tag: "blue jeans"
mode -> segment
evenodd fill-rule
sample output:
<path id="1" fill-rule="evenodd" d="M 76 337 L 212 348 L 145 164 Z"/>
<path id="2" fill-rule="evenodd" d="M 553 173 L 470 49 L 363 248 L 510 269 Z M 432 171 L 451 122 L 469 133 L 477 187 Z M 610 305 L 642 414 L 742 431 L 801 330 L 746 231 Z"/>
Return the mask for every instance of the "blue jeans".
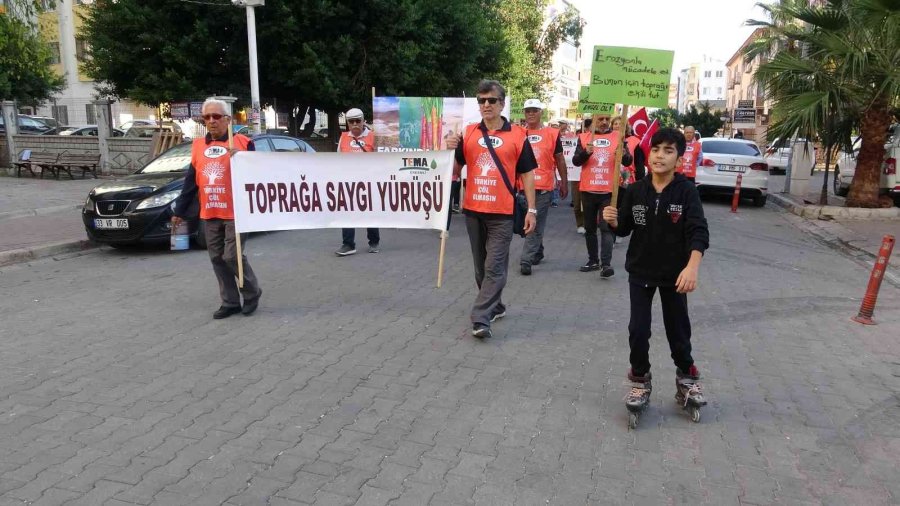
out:
<path id="1" fill-rule="evenodd" d="M 355 229 L 351 228 L 344 228 L 342 231 L 342 236 L 343 244 L 355 249 Z M 380 234 L 378 228 L 367 228 L 367 238 L 370 246 L 378 245 L 380 241 Z"/>

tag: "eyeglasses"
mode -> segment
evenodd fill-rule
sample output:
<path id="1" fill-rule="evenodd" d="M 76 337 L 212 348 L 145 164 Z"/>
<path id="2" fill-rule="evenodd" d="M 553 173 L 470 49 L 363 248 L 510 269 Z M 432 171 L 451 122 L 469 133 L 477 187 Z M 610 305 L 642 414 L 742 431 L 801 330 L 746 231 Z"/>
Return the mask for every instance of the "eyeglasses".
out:
<path id="1" fill-rule="evenodd" d="M 524 109 L 525 114 L 526 113 L 537 113 L 541 112 L 541 109 L 533 108 L 528 108 Z"/>
<path id="2" fill-rule="evenodd" d="M 205 114 L 201 116 L 204 121 L 215 120 L 217 121 L 222 119 L 226 115 L 215 113 L 211 114 Z"/>
<path id="3" fill-rule="evenodd" d="M 363 120 L 361 119 L 349 119 L 347 120 L 348 124 L 358 124 L 363 122 Z"/>
<path id="4" fill-rule="evenodd" d="M 493 105 L 497 104 L 499 100 L 499 98 L 495 97 L 477 97 L 476 100 L 479 105 L 482 105 L 486 103 Z"/>

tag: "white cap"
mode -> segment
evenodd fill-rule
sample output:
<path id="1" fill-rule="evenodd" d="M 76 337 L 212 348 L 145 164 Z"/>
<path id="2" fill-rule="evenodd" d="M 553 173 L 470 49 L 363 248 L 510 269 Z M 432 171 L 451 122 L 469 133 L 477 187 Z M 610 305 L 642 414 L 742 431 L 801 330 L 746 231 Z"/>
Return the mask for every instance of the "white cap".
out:
<path id="1" fill-rule="evenodd" d="M 345 117 L 348 119 L 354 119 L 358 118 L 361 119 L 365 118 L 363 113 L 360 109 L 356 108 L 352 108 L 346 112 Z"/>
<path id="2" fill-rule="evenodd" d="M 542 110 L 545 108 L 543 104 L 537 99 L 527 99 L 524 103 L 523 109 L 534 108 L 536 108 Z"/>

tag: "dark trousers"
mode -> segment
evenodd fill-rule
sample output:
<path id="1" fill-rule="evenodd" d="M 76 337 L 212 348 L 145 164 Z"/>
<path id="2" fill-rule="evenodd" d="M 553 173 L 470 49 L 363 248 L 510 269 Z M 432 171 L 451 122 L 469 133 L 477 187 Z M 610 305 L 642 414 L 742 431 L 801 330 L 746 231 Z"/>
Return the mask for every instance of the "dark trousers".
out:
<path id="1" fill-rule="evenodd" d="M 355 248 L 355 228 L 342 228 L 342 238 L 343 244 L 352 247 L 350 248 Z M 380 233 L 378 228 L 367 228 L 367 237 L 369 246 L 378 245 L 380 241 Z"/>
<path id="2" fill-rule="evenodd" d="M 255 275 L 247 260 L 246 256 L 242 254 L 241 260 L 243 264 L 244 284 L 243 288 L 238 288 L 237 278 L 238 274 L 236 244 L 234 224 L 232 220 L 211 219 L 202 221 L 205 231 L 209 256 L 218 281 L 220 294 L 223 306 L 232 307 L 241 307 L 241 294 L 245 304 L 256 300 L 261 292 Z M 246 242 L 242 242 L 242 246 L 246 249 Z M 247 250 L 243 249 L 242 253 Z"/>
<path id="3" fill-rule="evenodd" d="M 485 217 L 481 215 L 466 214 L 466 225 L 472 251 L 476 284 L 479 290 L 471 312 L 471 323 L 489 325 L 492 315 L 506 311 L 501 299 L 503 289 L 507 281 L 510 243 L 513 235 L 513 220 L 505 218 Z"/>
<path id="4" fill-rule="evenodd" d="M 599 263 L 604 266 L 611 265 L 612 252 L 615 239 L 615 235 L 611 231 L 605 221 L 601 220 L 603 208 L 610 205 L 611 194 L 601 194 L 586 192 L 581 192 L 581 199 L 584 212 L 585 239 L 590 263 Z M 598 240 L 597 236 L 598 220 L 600 231 L 600 253 L 598 258 Z"/>
<path id="5" fill-rule="evenodd" d="M 677 293 L 674 286 L 669 287 L 659 287 L 665 329 L 673 361 L 682 371 L 688 371 L 694 362 L 691 355 L 691 329 L 686 294 Z M 631 312 L 629 327 L 630 361 L 634 375 L 643 375 L 650 371 L 649 352 L 649 342 L 651 335 L 651 305 L 657 287 L 629 283 Z"/>

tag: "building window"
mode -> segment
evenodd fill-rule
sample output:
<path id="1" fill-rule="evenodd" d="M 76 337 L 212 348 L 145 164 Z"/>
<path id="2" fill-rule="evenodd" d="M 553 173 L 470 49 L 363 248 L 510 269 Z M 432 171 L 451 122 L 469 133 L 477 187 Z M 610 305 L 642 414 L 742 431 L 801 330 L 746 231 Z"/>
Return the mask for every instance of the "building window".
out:
<path id="1" fill-rule="evenodd" d="M 704 77 L 706 78 L 710 78 L 712 74 L 712 72 L 710 71 L 704 71 Z"/>
<path id="2" fill-rule="evenodd" d="M 89 124 L 97 124 L 97 113 L 95 104 L 85 104 L 86 112 L 86 118 L 87 116 L 86 123 Z"/>
<path id="3" fill-rule="evenodd" d="M 723 88 L 721 87 L 717 87 L 717 95 L 721 96 L 723 92 Z"/>
<path id="4" fill-rule="evenodd" d="M 76 58 L 80 61 L 84 61 L 88 56 L 89 45 L 86 40 L 80 38 L 76 38 Z"/>
<path id="5" fill-rule="evenodd" d="M 50 60 L 50 64 L 59 64 L 61 63 L 59 42 L 50 42 L 49 45 L 51 56 Z"/>
<path id="6" fill-rule="evenodd" d="M 722 78 L 723 76 L 723 71 L 716 71 L 716 77 L 718 78 Z"/>
<path id="7" fill-rule="evenodd" d="M 709 88 L 703 88 L 703 95 L 708 95 L 709 93 Z"/>
<path id="8" fill-rule="evenodd" d="M 54 119 L 61 125 L 69 125 L 67 110 L 67 106 L 63 105 L 62 106 L 54 105 L 51 108 L 51 114 Z"/>

